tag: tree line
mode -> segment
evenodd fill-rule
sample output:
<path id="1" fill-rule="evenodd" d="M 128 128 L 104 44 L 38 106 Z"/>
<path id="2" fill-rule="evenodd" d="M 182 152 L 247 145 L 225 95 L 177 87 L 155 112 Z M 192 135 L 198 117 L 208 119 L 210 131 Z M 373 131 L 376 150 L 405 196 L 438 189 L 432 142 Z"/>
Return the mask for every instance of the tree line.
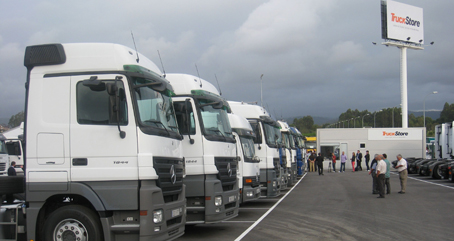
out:
<path id="1" fill-rule="evenodd" d="M 380 128 L 387 127 L 402 127 L 402 123 L 401 108 L 394 107 L 396 108 L 389 108 L 383 109 L 377 112 L 370 112 L 367 110 L 360 111 L 356 109 L 355 110 L 349 109 L 345 112 L 339 115 L 338 120 L 334 123 L 326 123 L 322 125 L 316 125 L 311 115 L 300 118 L 295 118 L 290 126 L 295 127 L 305 136 L 316 136 L 316 128 L 351 128 L 374 127 Z M 434 120 L 430 117 L 426 116 L 425 121 L 427 136 L 434 136 L 434 130 L 436 125 L 448 122 L 454 121 L 454 103 L 450 104 L 446 102 L 441 113 L 439 118 Z M 424 127 L 424 117 L 422 116 L 416 117 L 413 113 L 408 116 L 408 127 Z"/>
<path id="2" fill-rule="evenodd" d="M 356 109 L 354 110 L 349 109 L 340 115 L 335 123 L 327 123 L 320 125 L 315 124 L 313 117 L 309 115 L 301 118 L 295 118 L 290 126 L 295 127 L 305 136 L 316 136 L 316 128 L 351 128 L 374 127 L 402 127 L 401 107 L 397 108 L 391 108 L 383 109 L 378 112 L 370 112 L 367 110 L 360 111 Z M 435 120 L 426 116 L 425 125 L 426 123 L 427 136 L 434 136 L 435 125 L 444 123 L 454 121 L 454 103 L 450 104 L 446 102 L 441 113 L 439 118 Z M 413 113 L 408 116 L 408 127 L 424 127 L 424 120 L 423 116 L 416 117 Z M 11 128 L 18 126 L 24 121 L 24 110 L 10 117 L 8 125 Z"/>

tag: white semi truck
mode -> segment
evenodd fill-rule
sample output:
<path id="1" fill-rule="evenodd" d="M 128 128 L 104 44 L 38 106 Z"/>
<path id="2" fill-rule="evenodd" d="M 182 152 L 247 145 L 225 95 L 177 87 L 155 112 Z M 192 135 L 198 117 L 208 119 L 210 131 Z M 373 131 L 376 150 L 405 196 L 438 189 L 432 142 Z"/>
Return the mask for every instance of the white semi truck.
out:
<path id="1" fill-rule="evenodd" d="M 171 100 L 173 94 L 171 85 L 164 78 L 155 64 L 132 49 L 116 44 L 94 43 L 78 43 L 74 44 L 53 44 L 30 46 L 26 48 L 24 62 L 27 69 L 25 119 L 24 132 L 25 200 L 8 207 L 3 214 L 8 223 L 2 222 L 2 238 L 30 240 L 172 240 L 184 234 L 185 220 L 185 190 L 183 182 L 184 167 L 181 141 Z M 7 225 L 16 225 L 9 234 Z M 18 184 L 17 193 L 22 188 Z"/>
<path id="2" fill-rule="evenodd" d="M 277 122 L 272 119 L 267 111 L 262 106 L 248 104 L 243 102 L 229 101 L 232 112 L 245 118 L 249 121 L 255 134 L 254 143 L 256 155 L 260 158 L 260 171 L 261 193 L 261 197 L 274 197 L 279 196 L 282 185 L 284 182 L 284 177 L 283 168 L 281 168 L 279 153 L 279 146 L 281 142 L 281 136 Z"/>
<path id="3" fill-rule="evenodd" d="M 287 122 L 279 120 L 278 122 L 281 128 L 280 130 L 282 135 L 283 142 L 285 143 L 284 147 L 286 154 L 286 164 L 287 182 L 288 186 L 290 186 L 296 183 L 297 179 L 297 172 L 296 153 L 297 151 L 294 139 L 294 137 L 291 132 L 290 128 Z"/>
<path id="4" fill-rule="evenodd" d="M 254 139 L 255 135 L 249 122 L 243 117 L 233 114 L 228 114 L 230 123 L 236 142 L 237 156 L 239 157 L 238 170 L 238 179 L 240 194 L 240 203 L 248 202 L 259 199 L 261 194 L 260 181 L 260 166 L 259 168 L 260 159 L 255 154 Z"/>
<path id="5" fill-rule="evenodd" d="M 297 174 L 298 176 L 302 176 L 305 171 L 305 162 L 306 158 L 305 153 L 306 153 L 305 146 L 305 138 L 298 129 L 294 127 L 290 127 L 290 129 L 294 139 L 296 148 L 296 156 L 295 158 L 297 162 Z"/>
<path id="6" fill-rule="evenodd" d="M 9 167 L 9 159 L 7 149 L 5 142 L 6 138 L 2 135 L 4 134 L 0 134 L 0 176 L 8 175 L 7 174 L 7 170 Z"/>
<path id="7" fill-rule="evenodd" d="M 186 187 L 187 213 L 187 224 L 214 223 L 230 219 L 238 215 L 239 203 L 239 192 L 237 178 L 238 159 L 236 153 L 236 145 L 228 117 L 229 105 L 220 95 L 216 88 L 210 83 L 198 77 L 186 74 L 167 74 L 166 78 L 173 85 L 176 96 L 172 98 L 177 116 L 180 132 L 184 137 L 182 145 L 185 159 L 186 173 L 184 180 Z"/>

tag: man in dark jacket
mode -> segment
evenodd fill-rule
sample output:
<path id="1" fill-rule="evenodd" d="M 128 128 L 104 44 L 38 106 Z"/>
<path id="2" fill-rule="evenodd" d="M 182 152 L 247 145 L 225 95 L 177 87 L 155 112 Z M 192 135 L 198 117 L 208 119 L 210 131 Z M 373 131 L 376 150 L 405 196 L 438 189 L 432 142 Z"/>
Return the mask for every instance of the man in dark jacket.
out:
<path id="1" fill-rule="evenodd" d="M 322 156 L 321 157 L 321 153 L 318 153 L 318 155 L 316 159 L 316 164 L 318 165 L 318 169 L 319 175 L 324 175 L 323 172 L 323 162 L 324 160 Z"/>
<path id="2" fill-rule="evenodd" d="M 369 162 L 370 158 L 369 151 L 366 151 L 365 159 L 367 170 L 368 172 L 370 168 L 369 167 Z"/>
<path id="3" fill-rule="evenodd" d="M 358 172 L 360 169 L 362 172 L 362 165 L 361 167 L 362 159 L 362 154 L 359 149 L 358 151 L 357 149 L 357 156 L 356 154 L 357 164 L 357 168 Z"/>
<path id="4" fill-rule="evenodd" d="M 371 163 L 371 167 L 369 173 L 369 175 L 371 175 L 373 180 L 372 187 L 372 193 L 375 194 L 379 194 L 378 189 L 378 181 L 376 173 L 378 161 L 378 154 L 375 154 L 374 158 Z"/>
<path id="5" fill-rule="evenodd" d="M 16 172 L 15 168 L 16 164 L 16 163 L 17 162 L 13 161 L 12 160 L 11 165 L 8 169 L 8 176 L 15 176 L 17 175 Z"/>

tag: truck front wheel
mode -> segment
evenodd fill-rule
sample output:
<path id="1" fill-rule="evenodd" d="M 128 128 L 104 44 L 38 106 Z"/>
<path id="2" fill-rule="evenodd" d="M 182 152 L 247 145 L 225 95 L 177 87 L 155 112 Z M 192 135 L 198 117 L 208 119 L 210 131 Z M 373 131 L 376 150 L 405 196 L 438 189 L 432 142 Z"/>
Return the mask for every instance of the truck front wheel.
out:
<path id="1" fill-rule="evenodd" d="M 70 205 L 59 208 L 50 214 L 44 224 L 43 235 L 43 240 L 50 241 L 67 241 L 71 240 L 86 241 L 92 241 L 103 240 L 102 229 L 98 216 L 91 210 L 83 206 L 77 205 Z"/>

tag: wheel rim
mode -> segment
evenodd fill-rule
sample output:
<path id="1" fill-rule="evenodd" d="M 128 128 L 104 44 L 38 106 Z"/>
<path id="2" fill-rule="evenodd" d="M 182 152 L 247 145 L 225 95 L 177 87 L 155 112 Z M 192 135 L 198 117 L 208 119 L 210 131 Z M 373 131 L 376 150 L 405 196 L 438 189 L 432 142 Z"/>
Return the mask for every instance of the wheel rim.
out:
<path id="1" fill-rule="evenodd" d="M 66 219 L 62 221 L 55 227 L 53 235 L 54 239 L 54 241 L 87 241 L 88 239 L 88 234 L 87 230 L 83 224 L 79 221 L 74 219 Z"/>

